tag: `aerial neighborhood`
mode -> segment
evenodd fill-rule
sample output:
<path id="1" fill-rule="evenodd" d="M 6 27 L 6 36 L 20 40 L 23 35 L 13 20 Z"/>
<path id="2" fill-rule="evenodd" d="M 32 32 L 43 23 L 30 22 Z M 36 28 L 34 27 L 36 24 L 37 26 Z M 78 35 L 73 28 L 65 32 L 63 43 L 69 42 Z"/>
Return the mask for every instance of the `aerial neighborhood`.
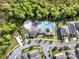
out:
<path id="1" fill-rule="evenodd" d="M 2 0 L 4 1 L 0 1 L 0 59 L 79 59 L 79 0 Z"/>
<path id="2" fill-rule="evenodd" d="M 20 32 L 18 36 L 16 36 L 16 39 L 18 43 L 22 48 L 18 48 L 22 50 L 16 57 L 17 58 L 21 59 L 20 58 L 24 59 L 22 58 L 27 59 L 38 59 L 42 58 L 45 59 L 43 58 L 49 59 L 53 59 L 51 58 L 56 59 L 67 59 L 67 58 L 71 59 L 75 59 L 79 58 L 77 55 L 79 55 L 79 48 L 78 50 L 79 44 L 78 40 L 79 36 L 78 35 L 79 31 L 78 33 L 79 27 L 79 22 L 75 22 L 75 21 L 68 22 L 60 27 L 59 26 L 59 31 L 60 33 L 57 33 L 57 29 L 58 29 L 56 24 L 55 22 L 47 21 L 37 21 L 33 22 L 29 20 L 26 20 L 23 24 L 24 29 L 28 32 L 24 35 L 26 36 L 28 40 L 23 39 L 25 40 L 23 40 L 22 35 L 21 37 Z M 59 35 L 61 39 L 59 39 L 57 38 L 57 34 L 59 34 Z M 9 59 L 14 58 L 12 55 L 9 57 Z"/>

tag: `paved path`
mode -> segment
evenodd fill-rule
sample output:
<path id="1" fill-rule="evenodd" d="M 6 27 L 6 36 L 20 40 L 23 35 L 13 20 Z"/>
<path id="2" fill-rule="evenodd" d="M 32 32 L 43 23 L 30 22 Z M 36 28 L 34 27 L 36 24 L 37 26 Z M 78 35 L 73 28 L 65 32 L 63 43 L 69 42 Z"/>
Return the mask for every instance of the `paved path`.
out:
<path id="1" fill-rule="evenodd" d="M 8 59 L 16 59 L 17 56 L 21 56 L 21 51 L 25 48 L 26 48 L 36 45 L 40 45 L 43 49 L 44 50 L 44 54 L 46 57 L 46 59 L 51 59 L 52 56 L 49 56 L 49 55 L 48 51 L 50 47 L 53 48 L 55 46 L 59 47 L 62 46 L 69 46 L 70 48 L 74 48 L 74 46 L 75 46 L 77 42 L 75 41 L 65 42 L 61 44 L 60 42 L 52 42 L 50 45 L 48 40 L 45 44 L 44 42 L 46 41 L 42 41 L 38 44 L 38 41 L 34 40 L 31 40 L 31 43 L 29 44 L 26 43 L 24 46 L 21 46 L 14 50 L 11 55 L 10 55 Z M 21 59 L 20 57 L 19 59 Z"/>

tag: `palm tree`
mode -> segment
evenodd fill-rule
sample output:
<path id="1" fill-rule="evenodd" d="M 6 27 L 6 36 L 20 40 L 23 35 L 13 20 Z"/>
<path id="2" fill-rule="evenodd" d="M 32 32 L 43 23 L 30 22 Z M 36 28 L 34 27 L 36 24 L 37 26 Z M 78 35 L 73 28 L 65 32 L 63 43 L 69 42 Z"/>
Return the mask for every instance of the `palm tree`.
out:
<path id="1" fill-rule="evenodd" d="M 31 40 L 29 40 L 27 44 L 30 44 L 31 42 Z"/>
<path id="2" fill-rule="evenodd" d="M 69 55 L 67 51 L 66 50 L 65 54 L 68 58 L 68 54 Z"/>
<path id="3" fill-rule="evenodd" d="M 70 59 L 68 56 L 67 59 Z"/>
<path id="4" fill-rule="evenodd" d="M 31 46 L 30 48 L 29 46 L 29 51 L 33 49 L 33 46 Z"/>
<path id="5" fill-rule="evenodd" d="M 56 59 L 56 56 L 53 56 L 53 59 Z"/>
<path id="6" fill-rule="evenodd" d="M 41 43 L 42 40 L 40 40 L 39 39 L 38 44 Z"/>
<path id="7" fill-rule="evenodd" d="M 75 47 L 75 48 L 79 48 L 79 43 L 77 43 Z"/>
<path id="8" fill-rule="evenodd" d="M 49 41 L 49 44 L 52 44 L 53 41 Z"/>
<path id="9" fill-rule="evenodd" d="M 77 59 L 79 59 L 79 53 L 77 49 L 75 47 L 75 52 Z"/>
<path id="10" fill-rule="evenodd" d="M 63 50 L 63 49 L 62 47 L 57 50 L 61 51 Z"/>
<path id="11" fill-rule="evenodd" d="M 46 40 L 43 42 L 46 43 L 48 41 Z"/>
<path id="12" fill-rule="evenodd" d="M 54 51 L 58 48 L 56 46 L 52 49 Z"/>
<path id="13" fill-rule="evenodd" d="M 69 50 L 71 49 L 67 46 L 64 46 L 64 50 Z"/>

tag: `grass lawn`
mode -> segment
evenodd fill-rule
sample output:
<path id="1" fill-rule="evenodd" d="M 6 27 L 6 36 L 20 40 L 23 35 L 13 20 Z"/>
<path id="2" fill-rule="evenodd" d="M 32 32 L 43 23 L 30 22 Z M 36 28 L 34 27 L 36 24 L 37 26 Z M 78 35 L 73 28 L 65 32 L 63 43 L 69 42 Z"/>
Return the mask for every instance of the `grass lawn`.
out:
<path id="1" fill-rule="evenodd" d="M 30 50 L 30 48 L 26 48 L 22 51 L 23 53 L 35 50 L 40 50 L 38 51 L 43 52 L 42 47 L 37 46 L 33 46 Z"/>
<path id="2" fill-rule="evenodd" d="M 60 51 L 56 49 L 56 50 L 51 49 L 49 52 L 49 53 L 53 55 L 64 52 L 63 50 Z"/>
<path id="3" fill-rule="evenodd" d="M 54 34 L 56 35 L 39 35 L 35 38 L 40 39 L 47 40 L 51 40 L 52 41 L 57 40 L 57 33 Z M 57 31 L 57 29 L 54 30 Z"/>
<path id="4" fill-rule="evenodd" d="M 52 42 L 55 38 L 56 41 L 57 37 L 56 35 L 52 36 L 54 35 L 50 36 L 44 36 L 44 39 L 52 40 Z"/>
<path id="5" fill-rule="evenodd" d="M 7 57 L 7 55 L 12 48 L 17 45 L 16 39 L 14 38 L 13 37 L 10 41 L 10 45 L 6 51 L 3 55 L 0 55 L 0 59 L 6 59 Z"/>

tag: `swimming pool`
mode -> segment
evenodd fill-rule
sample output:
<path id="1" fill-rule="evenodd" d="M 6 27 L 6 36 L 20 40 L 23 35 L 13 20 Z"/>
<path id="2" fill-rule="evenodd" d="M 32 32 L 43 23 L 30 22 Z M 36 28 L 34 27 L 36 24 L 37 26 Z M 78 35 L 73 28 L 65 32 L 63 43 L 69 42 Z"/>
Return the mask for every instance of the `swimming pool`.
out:
<path id="1" fill-rule="evenodd" d="M 41 29 L 41 31 L 46 31 L 46 29 L 48 29 L 54 32 L 55 30 L 55 23 L 54 23 L 47 21 L 42 21 L 38 26 L 39 29 Z"/>

